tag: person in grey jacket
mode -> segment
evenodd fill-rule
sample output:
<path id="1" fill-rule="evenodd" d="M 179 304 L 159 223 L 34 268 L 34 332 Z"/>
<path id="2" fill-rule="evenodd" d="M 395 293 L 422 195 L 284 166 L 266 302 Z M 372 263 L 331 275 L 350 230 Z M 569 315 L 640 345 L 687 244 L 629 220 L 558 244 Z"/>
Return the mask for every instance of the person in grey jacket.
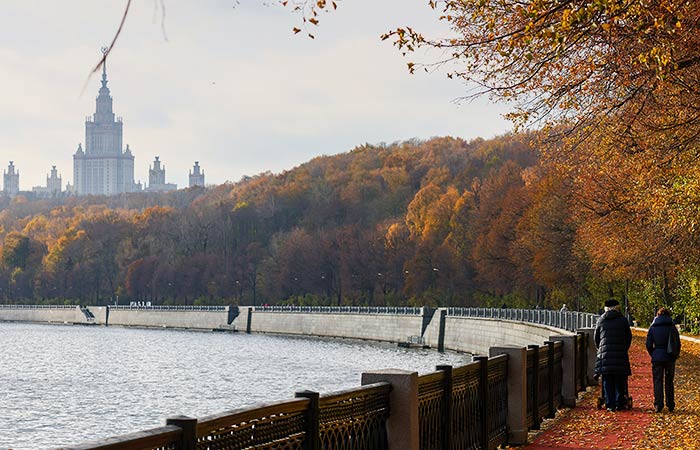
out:
<path id="1" fill-rule="evenodd" d="M 627 401 L 627 379 L 631 374 L 631 369 L 628 352 L 632 341 L 631 329 L 627 320 L 620 311 L 620 305 L 617 300 L 611 299 L 605 302 L 605 311 L 598 320 L 594 334 L 595 343 L 597 348 L 597 354 L 594 374 L 602 376 L 605 406 L 610 411 L 623 410 Z"/>
<path id="2" fill-rule="evenodd" d="M 646 344 L 647 351 L 651 357 L 654 395 L 654 404 L 656 412 L 662 412 L 664 404 L 664 391 L 666 398 L 666 405 L 671 413 L 675 407 L 674 386 L 675 362 L 680 353 L 681 343 L 678 331 L 673 323 L 670 312 L 667 308 L 661 307 L 658 311 L 647 333 Z"/>

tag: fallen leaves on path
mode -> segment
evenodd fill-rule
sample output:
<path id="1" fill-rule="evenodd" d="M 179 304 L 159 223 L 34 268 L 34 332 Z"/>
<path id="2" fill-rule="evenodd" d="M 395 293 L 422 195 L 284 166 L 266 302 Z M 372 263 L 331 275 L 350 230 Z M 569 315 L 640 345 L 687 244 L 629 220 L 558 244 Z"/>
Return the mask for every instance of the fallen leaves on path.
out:
<path id="1" fill-rule="evenodd" d="M 596 409 L 597 399 L 600 394 L 600 387 L 593 387 L 579 397 L 576 408 L 561 410 L 554 419 L 545 421 L 542 426 L 542 430 L 531 435 L 531 443 L 521 448 L 530 450 L 561 449 L 581 450 L 592 449 L 700 449 L 700 344 L 683 341 L 683 351 L 676 367 L 676 410 L 672 413 L 653 413 L 653 387 L 650 359 L 644 346 L 645 333 L 635 332 L 630 354 L 633 375 L 629 378 L 629 390 L 634 402 L 632 410 L 615 412 Z"/>

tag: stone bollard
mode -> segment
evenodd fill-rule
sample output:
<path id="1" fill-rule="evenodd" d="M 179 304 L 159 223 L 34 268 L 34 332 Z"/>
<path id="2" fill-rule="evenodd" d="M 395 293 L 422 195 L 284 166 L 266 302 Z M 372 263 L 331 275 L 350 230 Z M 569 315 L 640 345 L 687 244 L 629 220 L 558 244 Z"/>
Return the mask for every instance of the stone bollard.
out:
<path id="1" fill-rule="evenodd" d="M 381 382 L 388 382 L 393 386 L 390 395 L 390 415 L 386 424 L 389 450 L 420 450 L 419 425 L 418 373 L 414 372 L 396 369 L 386 369 L 362 373 L 361 384 L 366 385 Z"/>
<path id="2" fill-rule="evenodd" d="M 197 442 L 197 419 L 185 416 L 177 416 L 166 419 L 166 425 L 174 425 L 180 427 L 183 431 L 179 442 L 177 448 L 181 450 L 195 450 Z"/>
<path id="3" fill-rule="evenodd" d="M 584 333 L 588 342 L 587 349 L 588 349 L 587 360 L 587 368 L 586 381 L 588 386 L 593 386 L 597 385 L 597 381 L 593 378 L 597 353 L 594 336 L 595 328 L 582 328 L 577 331 Z"/>
<path id="4" fill-rule="evenodd" d="M 508 410 L 507 420 L 508 430 L 508 443 L 514 445 L 522 445 L 527 443 L 528 432 L 527 419 L 527 349 L 523 347 L 499 346 L 489 348 L 489 356 L 492 357 L 503 354 L 508 355 L 507 374 Z"/>
<path id="5" fill-rule="evenodd" d="M 575 407 L 577 396 L 576 375 L 576 343 L 577 335 L 554 335 L 550 337 L 550 341 L 561 341 L 563 345 L 562 350 L 562 405 L 569 407 Z"/>

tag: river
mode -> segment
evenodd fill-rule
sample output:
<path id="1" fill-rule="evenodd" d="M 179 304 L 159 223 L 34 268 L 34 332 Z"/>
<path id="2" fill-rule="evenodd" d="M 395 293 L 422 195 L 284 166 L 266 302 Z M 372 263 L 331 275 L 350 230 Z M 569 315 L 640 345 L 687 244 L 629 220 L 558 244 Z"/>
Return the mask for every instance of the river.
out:
<path id="1" fill-rule="evenodd" d="M 399 348 L 393 344 L 334 339 L 317 339 L 255 334 L 198 332 L 87 326 L 76 326 L 0 323 L 0 450 L 46 449 L 161 426 L 167 417 L 178 415 L 200 417 L 256 403 L 291 398 L 297 390 L 313 390 L 323 393 L 359 386 L 361 372 L 386 368 L 405 369 L 427 374 L 438 364 L 463 365 L 470 361 L 469 355 L 450 353 L 440 354 L 433 350 Z"/>

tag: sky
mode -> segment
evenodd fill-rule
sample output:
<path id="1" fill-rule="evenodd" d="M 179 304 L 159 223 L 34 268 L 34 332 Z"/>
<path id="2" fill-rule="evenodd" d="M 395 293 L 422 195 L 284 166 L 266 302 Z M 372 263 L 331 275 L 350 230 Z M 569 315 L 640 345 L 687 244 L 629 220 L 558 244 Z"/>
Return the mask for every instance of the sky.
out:
<path id="1" fill-rule="evenodd" d="M 469 87 L 439 71 L 407 73 L 405 56 L 379 36 L 393 27 L 410 25 L 428 34 L 444 36 L 448 31 L 424 0 L 339 0 L 337 11 L 322 16 L 319 26 L 308 28 L 316 38 L 293 34 L 292 28 L 301 25 L 301 17 L 275 3 L 263 0 L 134 0 L 121 35 L 108 59 L 107 71 L 115 115 L 124 118 L 124 141 L 135 155 L 135 181 L 146 181 L 155 156 L 159 156 L 166 170 L 166 181 L 186 188 L 193 161 L 199 161 L 209 184 L 218 184 L 267 171 L 280 173 L 318 156 L 345 152 L 365 143 L 375 144 L 450 135 L 467 139 L 493 137 L 510 131 L 510 124 L 502 117 L 508 109 L 484 99 L 468 102 L 455 101 L 466 94 Z M 11 159 L 20 173 L 20 190 L 44 184 L 52 165 L 56 165 L 65 185 L 73 179 L 72 156 L 85 139 L 84 120 L 93 113 L 101 74 L 88 76 L 100 57 L 100 48 L 110 43 L 121 19 L 126 0 L 24 0 L 5 2 L 0 20 L 0 165 L 5 171 Z M 441 55 L 419 53 L 409 60 L 423 62 L 437 61 Z"/>

